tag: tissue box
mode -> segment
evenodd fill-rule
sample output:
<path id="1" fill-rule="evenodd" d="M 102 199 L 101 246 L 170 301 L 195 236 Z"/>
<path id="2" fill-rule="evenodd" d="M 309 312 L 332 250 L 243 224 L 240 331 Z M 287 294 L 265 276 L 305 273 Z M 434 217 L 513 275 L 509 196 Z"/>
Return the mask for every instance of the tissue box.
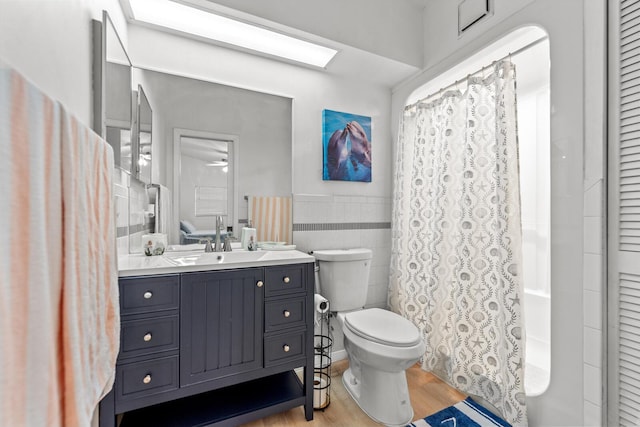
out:
<path id="1" fill-rule="evenodd" d="M 160 233 L 154 233 L 150 234 L 146 234 L 142 236 L 142 242 L 144 254 L 148 256 L 159 255 L 163 254 L 167 245 L 167 238 L 166 234 Z"/>

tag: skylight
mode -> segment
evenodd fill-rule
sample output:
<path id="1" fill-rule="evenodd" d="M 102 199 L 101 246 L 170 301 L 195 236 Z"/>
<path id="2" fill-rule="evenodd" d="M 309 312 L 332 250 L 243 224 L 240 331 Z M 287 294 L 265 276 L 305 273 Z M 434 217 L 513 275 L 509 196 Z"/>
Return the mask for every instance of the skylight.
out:
<path id="1" fill-rule="evenodd" d="M 324 68 L 335 55 L 337 50 L 326 47 L 232 19 L 206 11 L 168 0 L 128 0 L 130 5 L 134 20 L 159 26 L 251 50 L 318 67 Z"/>

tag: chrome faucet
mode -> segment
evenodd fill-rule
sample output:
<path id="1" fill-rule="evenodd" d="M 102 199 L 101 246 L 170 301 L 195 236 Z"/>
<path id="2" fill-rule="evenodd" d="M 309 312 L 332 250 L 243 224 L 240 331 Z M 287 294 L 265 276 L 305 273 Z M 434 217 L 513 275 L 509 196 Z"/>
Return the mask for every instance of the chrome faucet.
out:
<path id="1" fill-rule="evenodd" d="M 217 252 L 221 252 L 223 249 L 221 242 L 221 239 L 220 234 L 223 220 L 221 215 L 217 215 L 219 216 L 216 216 L 216 231 L 215 240 L 214 251 Z"/>

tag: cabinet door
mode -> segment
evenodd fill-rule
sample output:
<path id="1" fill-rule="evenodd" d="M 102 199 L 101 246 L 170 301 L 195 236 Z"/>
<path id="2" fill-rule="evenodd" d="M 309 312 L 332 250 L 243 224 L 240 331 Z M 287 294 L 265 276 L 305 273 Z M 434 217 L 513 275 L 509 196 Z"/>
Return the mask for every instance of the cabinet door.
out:
<path id="1" fill-rule="evenodd" d="M 263 302 L 264 298 L 263 269 L 256 268 L 239 270 L 201 273 L 191 273 L 182 275 L 181 292 L 180 385 L 188 385 L 262 368 L 262 359 Z"/>

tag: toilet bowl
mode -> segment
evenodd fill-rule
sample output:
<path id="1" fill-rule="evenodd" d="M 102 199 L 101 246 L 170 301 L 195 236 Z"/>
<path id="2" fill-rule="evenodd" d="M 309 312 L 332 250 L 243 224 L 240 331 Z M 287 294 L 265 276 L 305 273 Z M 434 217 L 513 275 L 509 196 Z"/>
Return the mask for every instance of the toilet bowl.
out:
<path id="1" fill-rule="evenodd" d="M 395 313 L 377 308 L 363 309 L 366 301 L 372 252 L 368 249 L 315 250 L 313 254 L 317 259 L 319 268 L 318 272 L 320 293 L 330 301 L 331 309 L 337 311 L 337 318 L 344 335 L 344 345 L 349 361 L 349 368 L 343 373 L 343 382 L 347 391 L 363 411 L 373 420 L 389 426 L 404 426 L 412 421 L 413 415 L 408 389 L 405 370 L 418 361 L 426 351 L 419 329 L 408 320 Z"/>
<path id="2" fill-rule="evenodd" d="M 406 378 L 405 370 L 417 362 L 424 353 L 425 346 L 418 330 L 411 322 L 392 312 L 375 308 L 338 314 L 338 321 L 342 326 L 345 348 L 349 361 L 349 367 L 343 375 L 343 383 L 351 396 L 368 416 L 376 421 L 389 426 L 404 426 L 412 421 L 413 415 Z"/>

